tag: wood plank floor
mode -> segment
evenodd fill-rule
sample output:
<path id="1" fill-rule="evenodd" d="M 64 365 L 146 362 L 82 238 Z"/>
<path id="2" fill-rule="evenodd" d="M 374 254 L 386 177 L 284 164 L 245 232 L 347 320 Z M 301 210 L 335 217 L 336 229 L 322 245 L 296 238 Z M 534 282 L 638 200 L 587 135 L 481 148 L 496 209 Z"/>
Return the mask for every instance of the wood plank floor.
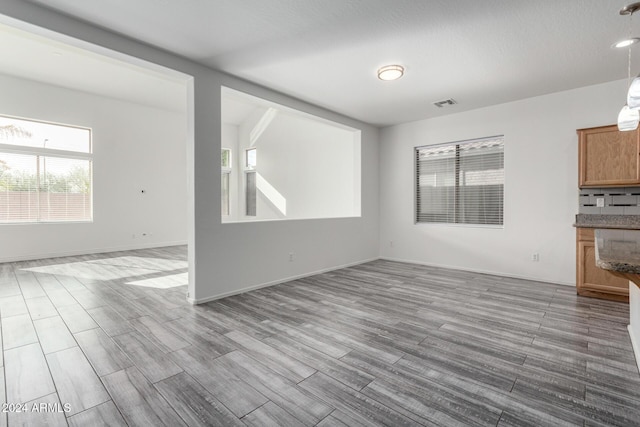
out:
<path id="1" fill-rule="evenodd" d="M 627 332 L 628 305 L 576 296 L 574 288 L 386 261 L 377 261 L 286 283 L 194 307 L 185 302 L 187 271 L 185 246 L 94 255 L 0 264 L 1 382 L 0 400 L 7 402 L 0 416 L 0 426 L 10 425 L 251 426 L 527 426 L 640 426 L 640 378 Z"/>

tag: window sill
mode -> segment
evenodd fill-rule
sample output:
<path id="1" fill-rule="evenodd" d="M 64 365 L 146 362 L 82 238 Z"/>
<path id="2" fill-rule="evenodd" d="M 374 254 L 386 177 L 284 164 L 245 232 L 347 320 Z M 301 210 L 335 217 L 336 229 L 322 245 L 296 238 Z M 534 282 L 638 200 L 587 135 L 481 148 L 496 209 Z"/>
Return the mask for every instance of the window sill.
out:
<path id="1" fill-rule="evenodd" d="M 500 225 L 484 224 L 473 224 L 451 223 L 446 223 L 424 222 L 414 222 L 414 225 L 421 226 L 435 226 L 446 227 L 469 228 L 475 228 L 498 229 L 504 229 L 504 224 Z"/>
<path id="2" fill-rule="evenodd" d="M 30 221 L 3 222 L 0 222 L 0 226 L 7 225 L 50 225 L 73 224 L 91 224 L 95 221 L 91 220 L 87 220 L 85 221 L 40 221 L 36 222 Z"/>

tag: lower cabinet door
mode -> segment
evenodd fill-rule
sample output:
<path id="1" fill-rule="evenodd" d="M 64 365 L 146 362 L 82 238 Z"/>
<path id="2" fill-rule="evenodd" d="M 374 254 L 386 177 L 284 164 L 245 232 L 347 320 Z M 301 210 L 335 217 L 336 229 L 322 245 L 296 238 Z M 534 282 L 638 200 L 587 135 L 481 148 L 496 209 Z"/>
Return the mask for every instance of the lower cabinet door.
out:
<path id="1" fill-rule="evenodd" d="M 628 300 L 628 280 L 617 276 L 596 266 L 595 261 L 595 244 L 591 241 L 578 241 L 578 259 L 577 290 L 579 295 L 607 297 L 610 294 L 610 299 L 621 300 Z"/>

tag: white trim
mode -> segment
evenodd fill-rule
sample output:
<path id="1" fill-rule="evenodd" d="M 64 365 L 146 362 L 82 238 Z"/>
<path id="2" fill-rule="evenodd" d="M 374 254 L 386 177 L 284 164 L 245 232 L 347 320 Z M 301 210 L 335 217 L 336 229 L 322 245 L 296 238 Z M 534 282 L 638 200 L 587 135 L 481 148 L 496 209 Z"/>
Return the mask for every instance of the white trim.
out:
<path id="1" fill-rule="evenodd" d="M 285 221 L 309 221 L 316 220 L 314 221 L 327 220 L 346 220 L 356 218 L 360 218 L 362 217 L 359 213 L 358 215 L 348 216 L 325 217 L 293 218 L 280 218 L 258 219 L 253 219 L 253 217 L 244 218 L 224 221 L 223 224 L 235 224 L 251 222 L 256 223 L 264 222 Z"/>
<path id="2" fill-rule="evenodd" d="M 500 229 L 504 229 L 504 223 L 499 225 L 495 224 L 482 224 L 460 223 L 433 222 L 420 222 L 414 221 L 414 224 L 421 227 L 426 226 L 454 227 L 467 228 L 479 228 Z"/>
<path id="3" fill-rule="evenodd" d="M 631 324 L 629 324 L 627 328 L 629 333 L 633 351 L 635 356 L 635 358 L 638 368 L 639 374 L 640 372 L 640 342 L 636 341 L 634 338 L 635 330 L 633 329 Z"/>
<path id="4" fill-rule="evenodd" d="M 556 284 L 564 286 L 570 286 L 575 287 L 576 283 L 571 282 L 556 281 L 552 282 L 538 278 L 505 273 L 479 269 L 463 268 L 456 266 L 445 265 L 405 259 L 395 258 L 382 256 L 378 259 L 397 262 L 401 262 L 432 267 L 460 271 L 497 276 L 507 278 L 511 278 L 552 284 Z"/>
<path id="5" fill-rule="evenodd" d="M 259 284 L 236 290 L 208 297 L 196 299 L 188 297 L 185 299 L 193 305 L 200 304 L 251 291 L 299 279 L 324 273 L 358 265 L 378 260 L 380 258 L 372 258 L 370 259 L 363 260 L 328 268 L 322 269 L 285 278 Z"/>
<path id="6" fill-rule="evenodd" d="M 30 221 L 26 221 L 4 222 L 0 221 L 0 227 L 4 225 L 17 226 L 26 225 L 30 226 L 53 225 L 58 225 L 77 224 L 81 225 L 86 224 L 90 224 L 94 223 L 93 216 L 90 220 L 48 220 Z"/>
<path id="7" fill-rule="evenodd" d="M 255 147 L 249 147 L 244 150 L 244 168 L 243 168 L 245 172 L 255 172 L 257 165 L 257 148 Z M 248 163 L 248 155 L 249 151 L 255 151 L 256 153 L 256 164 L 252 166 L 251 167 Z"/>
<path id="8" fill-rule="evenodd" d="M 96 254 L 114 252 L 131 250 L 144 249 L 173 246 L 179 246 L 188 245 L 186 240 L 182 241 L 152 243 L 134 244 L 102 248 L 97 248 L 64 252 L 46 253 L 27 255 L 14 257 L 0 258 L 0 263 L 39 260 L 91 254 Z"/>
<path id="9" fill-rule="evenodd" d="M 60 150 L 51 148 L 47 148 L 24 146 L 0 143 L 0 151 L 14 154 L 33 155 L 47 157 L 79 159 L 80 160 L 93 160 L 94 156 L 91 152 L 87 153 L 83 152 L 75 151 Z"/>
<path id="10" fill-rule="evenodd" d="M 501 140 L 502 145 L 504 146 L 504 134 L 500 135 L 497 135 L 485 137 L 464 140 L 460 140 L 448 142 L 433 144 L 429 144 L 415 147 L 416 150 L 433 148 L 450 146 L 467 144 L 488 141 Z"/>

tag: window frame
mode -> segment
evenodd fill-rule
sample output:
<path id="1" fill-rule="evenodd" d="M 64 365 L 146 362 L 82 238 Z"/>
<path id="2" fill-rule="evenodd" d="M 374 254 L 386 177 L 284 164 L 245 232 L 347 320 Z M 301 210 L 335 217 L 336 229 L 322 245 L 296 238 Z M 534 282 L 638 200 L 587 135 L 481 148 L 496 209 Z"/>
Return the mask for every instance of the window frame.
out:
<path id="1" fill-rule="evenodd" d="M 455 141 L 438 144 L 417 146 L 413 147 L 414 164 L 414 206 L 413 213 L 415 225 L 481 228 L 488 228 L 503 229 L 505 222 L 505 212 L 504 207 L 506 180 L 506 171 L 504 162 L 505 146 L 504 135 L 495 135 L 495 136 Z M 480 143 L 493 140 L 500 140 L 500 144 L 502 156 L 502 195 L 500 207 L 500 215 L 501 221 L 499 224 L 458 222 L 459 212 L 453 212 L 454 222 L 438 221 L 420 221 L 420 189 L 419 160 L 420 150 L 441 147 L 455 147 L 457 151 L 461 145 L 476 143 Z M 460 169 L 459 158 L 458 156 L 455 161 L 454 178 L 455 182 L 454 187 L 454 192 L 458 198 L 460 192 L 460 173 L 465 171 Z M 454 206 L 459 204 L 455 201 Z M 461 186 L 463 188 L 470 186 Z"/>
<path id="2" fill-rule="evenodd" d="M 230 172 L 232 170 L 233 160 L 233 150 L 229 148 L 223 147 L 221 149 L 221 166 L 222 170 L 226 172 Z M 228 157 L 227 155 L 228 161 L 228 165 L 225 166 L 222 162 L 222 152 L 228 152 Z"/>
<path id="3" fill-rule="evenodd" d="M 88 152 L 64 150 L 55 148 L 24 146 L 13 144 L 0 143 L 0 154 L 5 153 L 31 156 L 35 156 L 35 161 L 39 163 L 41 157 L 48 158 L 57 158 L 75 160 L 88 160 L 89 168 L 90 187 L 89 190 L 89 219 L 53 220 L 45 220 L 41 219 L 42 213 L 38 202 L 37 220 L 33 221 L 0 221 L 0 226 L 5 225 L 25 225 L 48 224 L 72 224 L 74 223 L 85 224 L 94 222 L 94 191 L 93 187 L 94 183 L 93 170 L 94 166 L 93 139 L 93 132 L 92 128 L 29 118 L 0 114 L 2 118 L 18 120 L 48 125 L 79 129 L 88 131 Z M 36 180 L 40 184 L 41 177 L 39 171 Z M 38 183 L 36 194 L 40 194 L 40 186 Z M 36 199 L 39 201 L 39 195 Z"/>
<path id="4" fill-rule="evenodd" d="M 244 167 L 245 171 L 252 171 L 256 169 L 257 165 L 257 148 L 255 147 L 251 147 L 246 149 L 245 150 Z M 256 156 L 256 158 L 255 165 L 250 165 L 249 162 L 249 152 L 255 152 Z"/>

